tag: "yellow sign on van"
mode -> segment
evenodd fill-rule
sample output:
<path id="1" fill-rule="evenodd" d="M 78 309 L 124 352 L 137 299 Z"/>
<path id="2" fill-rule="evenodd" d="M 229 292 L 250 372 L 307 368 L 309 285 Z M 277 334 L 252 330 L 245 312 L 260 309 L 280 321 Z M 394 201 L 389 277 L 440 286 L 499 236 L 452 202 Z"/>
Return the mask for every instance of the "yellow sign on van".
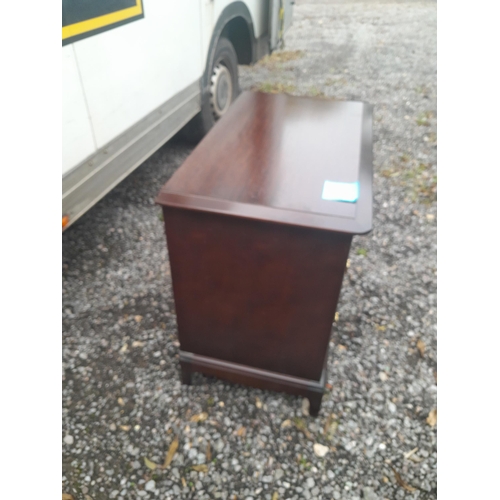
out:
<path id="1" fill-rule="evenodd" d="M 144 18 L 144 13 L 142 0 L 62 0 L 62 44 L 65 45 L 100 33 L 139 19 Z"/>

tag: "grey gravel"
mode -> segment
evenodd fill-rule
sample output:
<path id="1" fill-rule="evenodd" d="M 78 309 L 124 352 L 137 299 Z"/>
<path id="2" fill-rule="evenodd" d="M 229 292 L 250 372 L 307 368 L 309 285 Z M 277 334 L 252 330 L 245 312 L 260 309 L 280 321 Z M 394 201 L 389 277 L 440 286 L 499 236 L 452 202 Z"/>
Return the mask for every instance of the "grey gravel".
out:
<path id="1" fill-rule="evenodd" d="M 377 496 L 372 488 L 368 487 L 364 487 L 362 491 L 363 491 L 363 496 L 364 500 L 378 500 L 379 497 Z"/>
<path id="2" fill-rule="evenodd" d="M 310 477 L 306 480 L 306 487 L 310 489 L 310 488 L 314 487 L 315 483 L 314 478 Z"/>
<path id="3" fill-rule="evenodd" d="M 287 35 L 285 51 L 301 51 L 298 59 L 239 68 L 241 88 L 280 88 L 294 94 L 374 103 L 374 232 L 354 238 L 339 305 L 339 320 L 333 325 L 328 364 L 328 390 L 318 419 L 303 414 L 301 398 L 243 387 L 195 374 L 192 387 L 181 386 L 178 371 L 179 347 L 167 252 L 159 208 L 153 204 L 154 196 L 193 149 L 177 138 L 169 142 L 63 234 L 63 472 L 62 490 L 80 500 L 87 494 L 94 500 L 152 498 L 167 499 L 271 499 L 275 491 L 281 499 L 379 499 L 436 497 L 436 429 L 425 422 L 430 411 L 436 407 L 436 146 L 436 3 L 429 1 L 296 1 L 294 23 Z M 145 466 L 144 457 L 160 465 L 176 435 L 180 442 L 170 468 L 151 470 Z M 410 493 L 397 484 L 391 465 L 418 491 Z M 292 425 L 281 427 L 284 420 L 303 419 L 312 439 Z M 324 459 L 313 455 L 314 442 L 331 447 Z M 192 416 L 205 411 L 210 416 L 203 422 L 190 422 Z M 323 428 L 334 420 L 338 425 L 330 438 Z M 404 459 L 404 454 L 417 447 L 417 461 Z M 208 473 L 191 469 L 205 461 Z M 417 346 L 418 340 L 426 346 L 422 355 Z M 205 460 L 209 444 L 212 460 Z"/>

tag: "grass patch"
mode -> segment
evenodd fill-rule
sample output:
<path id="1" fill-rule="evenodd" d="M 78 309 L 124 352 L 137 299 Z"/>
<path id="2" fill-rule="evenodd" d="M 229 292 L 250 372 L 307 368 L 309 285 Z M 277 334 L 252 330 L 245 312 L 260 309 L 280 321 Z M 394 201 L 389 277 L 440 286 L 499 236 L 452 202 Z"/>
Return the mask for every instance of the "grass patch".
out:
<path id="1" fill-rule="evenodd" d="M 366 257 L 367 255 L 367 249 L 363 248 L 358 248 L 356 252 L 357 255 L 360 255 Z"/>
<path id="2" fill-rule="evenodd" d="M 341 85 L 346 85 L 348 82 L 349 81 L 345 78 L 341 76 L 338 76 L 333 78 L 329 78 L 325 81 L 324 85 L 328 86 Z"/>
<path id="3" fill-rule="evenodd" d="M 258 66 L 265 67 L 269 69 L 274 69 L 279 68 L 285 63 L 302 58 L 304 56 L 304 52 L 300 50 L 294 51 L 276 51 L 271 54 L 266 56 L 260 60 L 257 64 Z"/>
<path id="4" fill-rule="evenodd" d="M 437 176 L 431 168 L 431 164 L 419 162 L 405 154 L 400 156 L 399 161 L 389 167 L 382 170 L 380 174 L 384 177 L 394 179 L 396 183 L 407 191 L 412 201 L 427 204 L 434 202 L 437 198 Z"/>
<path id="5" fill-rule="evenodd" d="M 318 87 L 312 86 L 308 91 L 308 95 L 314 97 L 324 97 L 325 95 L 322 91 L 317 88 Z"/>
<path id="6" fill-rule="evenodd" d="M 255 86 L 253 90 L 259 91 L 261 92 L 277 94 L 278 93 L 293 93 L 296 89 L 295 85 L 280 83 L 282 82 L 261 82 Z"/>

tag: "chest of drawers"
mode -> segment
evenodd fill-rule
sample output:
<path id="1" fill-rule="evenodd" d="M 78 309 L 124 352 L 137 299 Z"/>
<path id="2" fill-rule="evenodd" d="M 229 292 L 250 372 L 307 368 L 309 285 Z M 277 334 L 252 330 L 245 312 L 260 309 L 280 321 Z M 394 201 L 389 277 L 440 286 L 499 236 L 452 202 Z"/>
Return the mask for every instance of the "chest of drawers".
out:
<path id="1" fill-rule="evenodd" d="M 361 102 L 340 102 L 290 96 L 245 92 L 234 103 L 225 117 L 221 119 L 161 190 L 156 201 L 162 206 L 170 263 L 180 345 L 180 362 L 183 383 L 190 383 L 192 371 L 198 371 L 237 383 L 309 397 L 311 415 L 318 413 L 326 380 L 327 349 L 353 234 L 369 233 L 372 222 L 372 107 Z"/>

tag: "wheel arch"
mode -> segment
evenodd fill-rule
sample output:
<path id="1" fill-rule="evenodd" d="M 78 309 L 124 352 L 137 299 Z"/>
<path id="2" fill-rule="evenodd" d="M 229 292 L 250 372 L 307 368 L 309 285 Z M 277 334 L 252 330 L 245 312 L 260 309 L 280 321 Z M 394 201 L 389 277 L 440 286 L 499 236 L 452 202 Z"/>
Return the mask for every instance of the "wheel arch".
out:
<path id="1" fill-rule="evenodd" d="M 253 43 L 251 31 L 252 27 L 249 27 L 248 23 L 241 15 L 233 18 L 228 22 L 227 22 L 222 31 L 220 37 L 225 37 L 231 42 L 235 50 L 239 64 L 251 64 L 253 61 Z"/>
<path id="2" fill-rule="evenodd" d="M 238 64 L 250 64 L 256 61 L 256 41 L 253 22 L 250 12 L 245 3 L 241 1 L 237 1 L 230 4 L 222 11 L 215 25 L 209 46 L 205 69 L 202 78 L 202 92 L 207 92 L 209 85 L 209 73 L 212 66 L 216 47 L 220 37 L 226 37 L 232 44 L 236 52 L 238 60 Z"/>

